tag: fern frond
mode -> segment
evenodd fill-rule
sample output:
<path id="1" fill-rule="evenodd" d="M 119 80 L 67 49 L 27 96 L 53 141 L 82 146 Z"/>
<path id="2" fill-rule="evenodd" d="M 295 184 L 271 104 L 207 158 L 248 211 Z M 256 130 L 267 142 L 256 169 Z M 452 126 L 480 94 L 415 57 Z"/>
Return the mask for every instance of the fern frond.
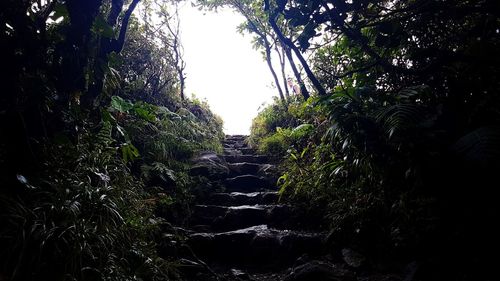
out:
<path id="1" fill-rule="evenodd" d="M 97 144 L 102 146 L 103 147 L 107 147 L 113 142 L 112 133 L 112 125 L 109 121 L 105 121 L 102 126 L 99 132 L 96 136 L 97 142 Z"/>
<path id="2" fill-rule="evenodd" d="M 144 179 L 149 180 L 156 176 L 160 178 L 165 181 L 173 181 L 175 182 L 177 178 L 174 171 L 168 168 L 165 164 L 158 162 L 154 162 L 149 165 L 145 164 L 141 166 L 141 175 Z"/>

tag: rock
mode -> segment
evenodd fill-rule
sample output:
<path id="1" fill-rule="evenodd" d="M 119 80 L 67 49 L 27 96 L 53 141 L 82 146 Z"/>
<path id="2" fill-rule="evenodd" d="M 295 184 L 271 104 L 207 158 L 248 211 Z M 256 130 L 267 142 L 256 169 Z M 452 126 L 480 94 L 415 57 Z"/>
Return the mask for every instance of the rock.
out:
<path id="1" fill-rule="evenodd" d="M 277 204 L 268 210 L 268 226 L 279 229 L 301 229 L 298 227 L 302 223 L 301 218 L 297 217 L 296 213 L 296 209 L 293 208 L 289 205 L 281 205 Z"/>
<path id="2" fill-rule="evenodd" d="M 365 259 L 365 257 L 357 252 L 353 250 L 348 248 L 343 248 L 342 251 L 343 260 L 350 266 L 354 268 L 359 268 L 364 263 Z"/>
<path id="3" fill-rule="evenodd" d="M 265 163 L 268 159 L 268 157 L 263 155 L 227 155 L 223 157 L 225 158 L 225 160 L 229 163 L 238 163 L 245 162 L 261 164 Z"/>
<path id="4" fill-rule="evenodd" d="M 191 219 L 191 225 L 209 225 L 213 223 L 217 218 L 222 217 L 226 214 L 227 208 L 223 206 L 207 205 L 196 205 L 193 209 L 193 213 Z"/>
<path id="5" fill-rule="evenodd" d="M 237 192 L 253 192 L 261 190 L 269 187 L 268 182 L 264 178 L 253 175 L 242 175 L 231 178 L 226 179 L 223 183 L 227 190 L 232 192 L 236 191 Z"/>
<path id="6" fill-rule="evenodd" d="M 321 243 L 322 235 L 317 233 L 307 233 L 285 230 L 270 229 L 265 224 L 232 231 L 219 233 L 197 233 L 189 235 L 188 243 L 191 247 L 200 257 L 224 262 L 231 265 L 250 265 L 262 267 L 272 267 L 281 264 L 292 262 L 299 256 L 305 253 L 316 254 L 320 253 L 324 249 Z"/>
<path id="7" fill-rule="evenodd" d="M 345 269 L 340 266 L 325 262 L 321 261 L 312 261 L 298 266 L 293 269 L 293 271 L 282 281 L 354 281 L 355 277 L 353 273 Z"/>
<path id="8" fill-rule="evenodd" d="M 192 162 L 194 163 L 190 170 L 190 175 L 195 175 L 204 176 L 212 180 L 215 180 L 223 178 L 229 175 L 229 169 L 224 159 L 220 157 L 214 152 L 203 152 L 193 158 Z"/>
<path id="9" fill-rule="evenodd" d="M 228 207 L 225 216 L 221 217 L 213 223 L 216 230 L 234 230 L 239 228 L 243 228 L 267 223 L 268 219 L 268 210 L 272 207 L 264 205 L 241 205 L 243 206 Z"/>
<path id="10" fill-rule="evenodd" d="M 278 200 L 278 196 L 277 192 L 270 191 L 268 192 L 257 192 L 243 193 L 239 192 L 223 193 L 215 193 L 211 195 L 208 199 L 208 203 L 215 205 L 231 206 L 242 205 L 269 204 L 275 204 Z"/>
<path id="11" fill-rule="evenodd" d="M 224 151 L 224 155 L 240 155 L 243 153 L 239 150 L 234 148 L 224 148 L 223 153 Z"/>
<path id="12" fill-rule="evenodd" d="M 251 154 L 255 153 L 255 149 L 251 148 L 247 147 L 249 148 L 242 148 L 239 150 L 243 153 L 241 154 Z"/>
<path id="13" fill-rule="evenodd" d="M 276 186 L 279 176 L 280 176 L 278 170 L 277 170 L 275 165 L 269 164 L 262 164 L 257 172 L 257 175 L 261 177 L 265 178 L 270 186 Z"/>
<path id="14" fill-rule="evenodd" d="M 286 215 L 289 209 L 288 206 L 276 205 L 249 205 L 227 206 L 205 205 L 196 205 L 191 219 L 192 229 L 199 231 L 207 231 L 211 229 L 219 231 L 227 231 L 264 224 L 270 224 L 277 219 L 287 222 L 284 216 Z M 283 225 L 278 222 L 274 224 L 279 228 Z"/>
<path id="15" fill-rule="evenodd" d="M 235 176 L 247 174 L 256 175 L 258 174 L 262 167 L 262 164 L 252 163 L 243 162 L 241 163 L 229 163 L 228 166 L 231 175 Z"/>
<path id="16" fill-rule="evenodd" d="M 271 176 L 269 177 L 274 177 L 276 176 L 278 172 L 275 165 L 269 164 L 262 164 L 259 166 L 258 175 L 264 177 Z"/>

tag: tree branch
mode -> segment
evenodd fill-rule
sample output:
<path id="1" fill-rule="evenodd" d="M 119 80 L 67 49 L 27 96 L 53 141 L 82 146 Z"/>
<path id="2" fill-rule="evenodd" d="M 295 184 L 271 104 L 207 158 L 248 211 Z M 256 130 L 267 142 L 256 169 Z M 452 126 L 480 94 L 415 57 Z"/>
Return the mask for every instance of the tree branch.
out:
<path id="1" fill-rule="evenodd" d="M 127 30 L 128 26 L 128 23 L 132 13 L 140 0 L 133 0 L 132 2 L 125 13 L 121 23 L 120 32 L 117 40 L 114 40 L 110 51 L 119 52 L 123 49 L 123 47 L 125 40 Z M 117 0 L 120 1 L 122 0 Z"/>

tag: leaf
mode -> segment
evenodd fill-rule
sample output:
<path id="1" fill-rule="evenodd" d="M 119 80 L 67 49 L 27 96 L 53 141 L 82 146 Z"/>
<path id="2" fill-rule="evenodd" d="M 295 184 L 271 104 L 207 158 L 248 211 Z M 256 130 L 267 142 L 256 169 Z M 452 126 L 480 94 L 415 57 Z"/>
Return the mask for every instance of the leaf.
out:
<path id="1" fill-rule="evenodd" d="M 295 139 L 296 140 L 300 139 L 308 135 L 314 128 L 315 127 L 311 124 L 301 124 L 292 130 L 291 134 L 291 138 Z"/>
<path id="2" fill-rule="evenodd" d="M 122 158 L 126 163 L 130 161 L 134 161 L 136 159 L 140 156 L 138 149 L 133 145 L 131 143 L 127 143 L 121 147 L 122 153 Z"/>
<path id="3" fill-rule="evenodd" d="M 102 118 L 102 121 L 107 122 L 109 122 L 115 124 L 116 122 L 116 120 L 114 116 L 108 111 L 104 109 L 103 109 L 101 114 Z"/>
<path id="4" fill-rule="evenodd" d="M 117 111 L 124 113 L 128 112 L 128 111 L 134 107 L 134 105 L 129 101 L 125 100 L 118 96 L 112 96 L 111 99 L 111 108 Z"/>
<path id="5" fill-rule="evenodd" d="M 133 109 L 136 115 L 147 121 L 151 121 L 151 122 L 156 120 L 156 115 L 150 110 L 147 107 L 136 104 Z"/>
<path id="6" fill-rule="evenodd" d="M 110 122 L 108 122 L 104 121 L 102 127 L 96 137 L 97 139 L 98 144 L 103 146 L 104 147 L 109 147 L 109 145 L 113 142 L 112 133 L 112 126 Z"/>
<path id="7" fill-rule="evenodd" d="M 393 137 L 394 133 L 399 133 L 409 128 L 414 127 L 426 120 L 426 112 L 424 107 L 418 104 L 406 103 L 399 103 L 391 106 L 383 107 L 375 112 L 374 116 L 377 121 L 381 123 L 385 130 L 385 131 L 389 138 Z"/>
<path id="8" fill-rule="evenodd" d="M 303 150 L 301 153 L 300 157 L 301 159 L 304 158 L 305 154 L 309 151 L 309 146 L 304 149 Z"/>
<path id="9" fill-rule="evenodd" d="M 109 25 L 106 21 L 103 16 L 99 15 L 100 16 L 97 16 L 95 20 L 92 28 L 93 32 L 103 37 L 108 38 L 113 38 L 114 36 L 114 32 L 113 27 Z"/>

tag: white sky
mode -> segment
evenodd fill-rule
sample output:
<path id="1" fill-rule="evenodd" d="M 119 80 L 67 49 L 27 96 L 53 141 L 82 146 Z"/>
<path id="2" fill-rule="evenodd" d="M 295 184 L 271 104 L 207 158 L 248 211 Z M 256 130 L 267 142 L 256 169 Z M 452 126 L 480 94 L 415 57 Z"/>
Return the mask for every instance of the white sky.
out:
<path id="1" fill-rule="evenodd" d="M 267 66 L 260 53 L 252 48 L 250 35 L 243 36 L 236 31 L 237 26 L 244 21 L 243 17 L 227 9 L 218 11 L 217 13 L 200 11 L 196 8 L 191 7 L 190 3 L 185 3 L 180 11 L 181 37 L 184 48 L 184 59 L 186 63 L 186 93 L 189 97 L 193 93 L 200 98 L 206 99 L 212 110 L 224 120 L 225 133 L 230 134 L 248 134 L 252 120 L 257 114 L 258 108 L 265 102 L 269 102 L 277 92 L 272 86 L 272 77 Z"/>

